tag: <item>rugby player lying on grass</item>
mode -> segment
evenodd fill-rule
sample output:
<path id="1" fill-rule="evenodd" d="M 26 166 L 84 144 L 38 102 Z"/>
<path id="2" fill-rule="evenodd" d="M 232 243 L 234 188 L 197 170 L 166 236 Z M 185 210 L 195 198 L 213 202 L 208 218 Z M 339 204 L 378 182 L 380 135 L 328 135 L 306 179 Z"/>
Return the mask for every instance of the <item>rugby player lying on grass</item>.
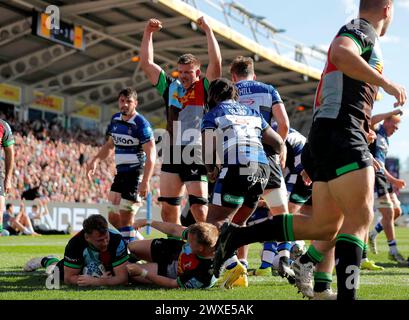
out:
<path id="1" fill-rule="evenodd" d="M 196 289 L 212 287 L 216 283 L 216 279 L 212 273 L 214 251 L 219 233 L 217 227 L 211 224 L 200 222 L 192 225 L 187 228 L 178 224 L 156 221 L 148 221 L 144 219 L 135 220 L 134 227 L 136 229 L 149 225 L 158 230 L 174 238 L 145 240 L 132 242 L 128 246 L 129 250 L 138 258 L 148 262 L 144 264 L 128 264 L 127 269 L 132 280 L 139 283 L 152 284 L 168 288 L 192 288 Z"/>
<path id="2" fill-rule="evenodd" d="M 61 281 L 68 285 L 89 286 L 103 286 L 128 285 L 128 273 L 126 268 L 129 257 L 126 245 L 121 235 L 117 232 L 108 229 L 108 224 L 105 218 L 100 215 L 92 215 L 83 221 L 83 230 L 70 239 L 65 249 L 64 259 L 60 260 L 54 256 L 40 257 L 34 258 L 28 261 L 24 267 L 24 271 L 29 272 L 36 270 L 42 267 L 46 268 L 46 273 L 51 275 L 58 276 Z"/>

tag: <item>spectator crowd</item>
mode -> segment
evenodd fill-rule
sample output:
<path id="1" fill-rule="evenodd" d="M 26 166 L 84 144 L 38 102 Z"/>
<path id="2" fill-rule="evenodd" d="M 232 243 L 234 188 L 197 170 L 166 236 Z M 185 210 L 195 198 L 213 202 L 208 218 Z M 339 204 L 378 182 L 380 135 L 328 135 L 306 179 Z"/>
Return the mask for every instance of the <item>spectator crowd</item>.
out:
<path id="1" fill-rule="evenodd" d="M 92 182 L 86 175 L 85 163 L 98 152 L 99 148 L 105 141 L 104 135 L 98 132 L 88 131 L 78 129 L 67 131 L 60 124 L 37 120 L 22 123 L 11 117 L 6 117 L 0 113 L 0 118 L 5 119 L 11 126 L 15 140 L 15 172 L 12 183 L 14 187 L 12 191 L 8 196 L 8 200 L 17 200 L 23 197 L 28 200 L 38 197 L 47 197 L 51 201 L 64 202 L 97 203 L 106 202 L 115 173 L 115 164 L 113 158 L 113 154 L 97 168 L 97 172 Z M 159 176 L 160 165 L 158 165 L 151 183 L 154 204 L 159 196 Z"/>

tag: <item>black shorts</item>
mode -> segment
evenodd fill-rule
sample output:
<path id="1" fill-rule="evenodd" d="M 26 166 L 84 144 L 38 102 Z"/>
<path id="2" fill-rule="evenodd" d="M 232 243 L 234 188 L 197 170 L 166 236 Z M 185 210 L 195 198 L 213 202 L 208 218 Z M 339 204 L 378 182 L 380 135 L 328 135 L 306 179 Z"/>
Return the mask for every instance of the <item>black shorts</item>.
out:
<path id="1" fill-rule="evenodd" d="M 380 172 L 376 172 L 375 175 L 375 191 L 378 198 L 384 197 L 385 195 L 393 193 L 393 188 L 391 184 L 388 181 L 384 173 Z"/>
<path id="2" fill-rule="evenodd" d="M 303 168 L 303 170 L 307 173 L 311 180 L 313 178 L 315 170 L 314 169 L 314 161 L 311 154 L 309 143 L 307 142 L 304 146 L 301 155 L 301 161 Z"/>
<path id="3" fill-rule="evenodd" d="M 182 182 L 208 182 L 207 173 L 206 169 L 204 165 L 194 164 L 162 164 L 161 171 L 163 172 L 175 174 L 179 175 Z"/>
<path id="4" fill-rule="evenodd" d="M 58 268 L 59 274 L 59 278 L 61 283 L 65 282 L 64 281 L 64 259 L 62 259 L 57 263 L 56 268 Z M 82 269 L 81 272 L 80 274 L 82 274 Z"/>
<path id="5" fill-rule="evenodd" d="M 308 139 L 311 156 L 313 160 L 313 167 L 314 171 L 312 181 L 328 182 L 350 172 L 372 166 L 373 163 L 364 132 L 360 129 L 350 129 L 342 127 L 339 121 L 327 119 L 318 119 L 312 125 Z"/>
<path id="6" fill-rule="evenodd" d="M 121 198 L 130 201 L 135 202 L 139 202 L 141 201 L 140 197 L 137 192 L 138 186 L 142 179 L 143 175 L 143 169 L 141 168 L 134 171 L 124 172 L 118 172 L 115 177 L 112 185 L 111 186 L 111 192 L 121 193 Z"/>
<path id="7" fill-rule="evenodd" d="M 201 147 L 193 146 L 172 146 L 172 145 L 163 149 L 164 154 L 161 170 L 163 172 L 180 175 L 179 176 L 182 182 L 208 182 L 207 173 L 206 169 L 202 162 L 201 151 Z"/>
<path id="8" fill-rule="evenodd" d="M 312 186 L 306 186 L 304 183 L 302 176 L 299 174 L 289 174 L 286 178 L 286 182 L 287 190 L 289 193 L 289 202 L 296 204 L 305 204 L 309 199 L 312 195 Z"/>
<path id="9" fill-rule="evenodd" d="M 273 156 L 268 156 L 270 171 L 270 173 L 267 185 L 265 189 L 268 190 L 273 189 L 277 189 L 281 187 L 282 178 L 283 176 L 279 159 L 279 155 L 271 155 Z"/>
<path id="10" fill-rule="evenodd" d="M 265 164 L 253 163 L 247 167 L 239 166 L 240 165 L 224 167 L 221 171 L 215 186 L 211 201 L 213 205 L 221 206 L 231 208 L 239 208 L 244 205 L 250 208 L 255 208 L 267 185 L 270 172 L 269 165 Z"/>
<path id="11" fill-rule="evenodd" d="M 177 266 L 179 255 L 185 242 L 181 240 L 169 239 L 153 239 L 151 245 L 151 254 L 153 262 L 158 263 L 158 275 L 175 278 L 178 276 L 174 274 L 175 268 Z"/>

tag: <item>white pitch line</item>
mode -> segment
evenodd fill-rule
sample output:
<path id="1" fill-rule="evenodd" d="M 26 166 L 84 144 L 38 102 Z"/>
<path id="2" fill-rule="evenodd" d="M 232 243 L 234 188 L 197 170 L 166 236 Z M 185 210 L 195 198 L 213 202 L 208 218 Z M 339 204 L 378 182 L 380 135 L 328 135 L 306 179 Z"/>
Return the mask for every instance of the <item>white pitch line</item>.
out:
<path id="1" fill-rule="evenodd" d="M 46 246 L 56 246 L 60 245 L 63 246 L 67 244 L 68 242 L 68 241 L 66 242 L 48 242 L 34 243 L 30 242 L 14 243 L 2 243 L 1 246 L 4 247 L 8 246 L 12 247 L 21 246 L 39 246 L 37 247 Z"/>
<path id="2" fill-rule="evenodd" d="M 16 271 L 12 272 L 1 272 L 0 270 L 0 277 L 5 276 L 43 276 L 47 275 L 45 273 L 37 272 L 31 273 L 33 272 L 20 272 Z"/>

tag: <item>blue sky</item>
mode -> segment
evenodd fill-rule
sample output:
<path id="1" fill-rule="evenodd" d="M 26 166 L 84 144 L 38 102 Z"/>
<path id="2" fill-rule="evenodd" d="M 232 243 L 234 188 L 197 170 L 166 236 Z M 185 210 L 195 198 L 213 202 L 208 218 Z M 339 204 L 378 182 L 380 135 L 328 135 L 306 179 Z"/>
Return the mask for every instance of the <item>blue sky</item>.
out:
<path id="1" fill-rule="evenodd" d="M 285 1 L 279 0 L 238 0 L 248 11 L 266 18 L 270 24 L 276 27 L 286 29 L 285 36 L 299 41 L 308 46 L 319 46 L 323 48 L 327 47 L 341 26 L 356 16 L 360 0 L 289 0 Z M 393 81 L 402 84 L 409 92 L 409 61 L 408 57 L 409 47 L 409 0 L 395 0 L 395 13 L 394 20 L 386 36 L 382 38 L 382 47 L 385 65 L 384 74 Z M 409 164 L 409 102 L 403 107 L 407 109 L 407 114 L 403 117 L 400 129 L 391 139 L 391 145 L 389 155 L 399 157 L 402 165 Z M 388 111 L 393 108 L 394 98 L 384 95 L 383 100 L 376 103 L 374 109 L 374 114 Z"/>

